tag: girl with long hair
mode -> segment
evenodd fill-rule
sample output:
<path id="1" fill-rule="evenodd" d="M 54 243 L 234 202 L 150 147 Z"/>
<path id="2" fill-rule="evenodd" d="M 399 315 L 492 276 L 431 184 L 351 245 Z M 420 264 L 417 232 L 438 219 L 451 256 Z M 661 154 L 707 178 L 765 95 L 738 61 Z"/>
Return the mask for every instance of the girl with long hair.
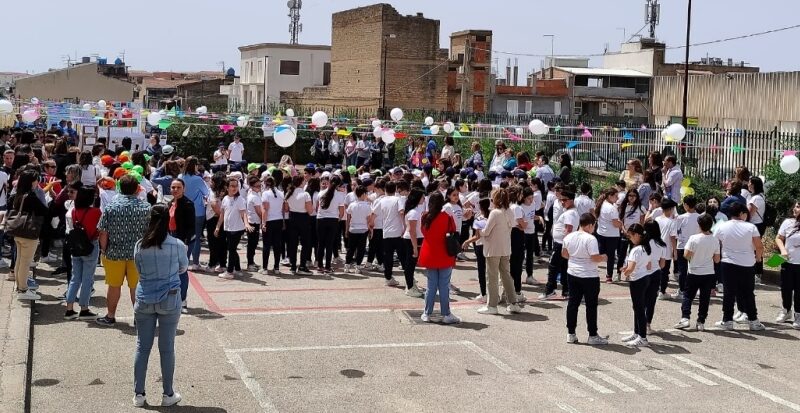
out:
<path id="1" fill-rule="evenodd" d="M 345 266 L 345 272 L 361 273 L 360 267 L 364 257 L 367 239 L 369 230 L 368 217 L 371 212 L 371 206 L 367 198 L 367 189 L 363 186 L 358 186 L 355 190 L 356 201 L 349 204 L 346 209 L 347 217 L 347 223 L 346 238 L 348 242 Z"/>
<path id="2" fill-rule="evenodd" d="M 265 187 L 261 194 L 262 210 L 262 240 L 263 244 L 262 257 L 262 274 L 268 274 L 269 254 L 272 249 L 274 260 L 272 274 L 274 275 L 279 273 L 279 265 L 283 247 L 283 231 L 285 227 L 284 219 L 283 206 L 285 200 L 284 193 L 277 188 L 276 180 L 270 176 L 263 180 Z"/>
<path id="3" fill-rule="evenodd" d="M 792 308 L 794 308 L 793 327 L 800 330 L 800 202 L 796 202 L 792 210 L 792 218 L 788 218 L 782 222 L 775 240 L 778 249 L 786 262 L 781 265 L 781 292 L 782 302 L 781 309 L 776 319 L 776 323 L 783 323 L 792 319 Z"/>
<path id="4" fill-rule="evenodd" d="M 68 320 L 80 318 L 91 320 L 98 316 L 89 309 L 89 302 L 94 283 L 94 277 L 99 255 L 99 247 L 98 240 L 99 232 L 97 228 L 101 214 L 99 208 L 93 207 L 94 199 L 94 189 L 85 187 L 78 190 L 75 199 L 69 222 L 71 231 L 75 227 L 79 227 L 84 230 L 93 246 L 92 252 L 85 256 L 72 256 L 72 273 L 69 283 L 66 296 L 66 310 L 64 318 Z M 80 313 L 74 311 L 73 308 L 80 289 L 79 304 L 81 308 Z"/>
<path id="5" fill-rule="evenodd" d="M 419 249 L 423 242 L 423 235 L 421 229 L 421 223 L 422 215 L 425 209 L 423 204 L 424 192 L 416 188 L 412 188 L 405 202 L 404 209 L 405 231 L 403 235 L 406 261 L 404 267 L 404 273 L 406 284 L 406 295 L 412 297 L 418 298 L 423 297 L 424 293 L 416 284 L 414 278 L 419 253 Z"/>
<path id="6" fill-rule="evenodd" d="M 486 304 L 486 297 L 487 293 L 486 286 L 486 258 L 484 255 L 484 248 L 482 232 L 486 225 L 487 219 L 490 213 L 489 206 L 490 202 L 489 198 L 481 198 L 478 202 L 479 212 L 475 214 L 475 218 L 472 227 L 474 231 L 474 235 L 466 240 L 463 244 L 464 250 L 469 244 L 474 243 L 474 249 L 476 258 L 480 295 L 474 299 L 482 304 Z"/>
<path id="7" fill-rule="evenodd" d="M 248 185 L 249 189 L 246 196 L 247 218 L 250 225 L 254 228 L 262 228 L 262 222 L 263 213 L 262 204 L 262 184 L 259 178 L 251 175 L 248 179 Z M 260 239 L 261 231 L 255 231 L 247 232 L 247 250 L 246 254 L 247 264 L 247 271 L 258 271 L 258 267 L 255 263 L 255 254 Z"/>
<path id="8" fill-rule="evenodd" d="M 31 239 L 19 236 L 13 237 L 16 249 L 16 258 L 14 262 L 14 273 L 17 285 L 17 300 L 40 300 L 41 298 L 34 290 L 38 287 L 33 279 L 28 279 L 29 269 L 39 242 L 39 233 Z M 20 174 L 16 184 L 16 192 L 9 215 L 16 211 L 28 214 L 32 217 L 38 217 L 42 219 L 48 214 L 48 209 L 39 199 L 34 192 L 34 188 L 37 184 L 39 176 L 35 169 L 24 169 Z"/>
<path id="9" fill-rule="evenodd" d="M 226 241 L 224 232 L 216 233 L 214 230 L 222 216 L 221 203 L 227 191 L 227 178 L 224 172 L 220 171 L 215 173 L 212 177 L 207 201 L 206 220 L 206 227 L 209 228 L 208 235 L 209 261 L 207 266 L 201 269 L 208 272 L 223 273 L 227 265 L 226 248 Z"/>
<path id="10" fill-rule="evenodd" d="M 541 194 L 538 188 L 526 187 L 522 190 L 520 207 L 525 221 L 524 234 L 525 264 L 525 269 L 527 276 L 526 283 L 531 285 L 535 283 L 533 276 L 534 253 L 538 257 L 541 253 L 537 232 L 537 224 L 542 225 L 543 218 L 537 213 L 541 207 Z M 536 195 L 539 195 L 538 205 Z"/>
<path id="11" fill-rule="evenodd" d="M 517 301 L 522 302 L 526 301 L 526 297 L 522 293 L 521 287 L 522 281 L 523 261 L 525 257 L 525 234 L 524 232 L 527 227 L 527 222 L 524 215 L 524 210 L 519 206 L 522 189 L 519 185 L 512 185 L 507 191 L 510 203 L 509 209 L 514 220 L 514 224 L 511 230 L 510 238 L 511 244 L 510 267 L 510 273 L 514 283 L 515 291 L 517 297 Z"/>
<path id="12" fill-rule="evenodd" d="M 434 300 L 438 292 L 443 320 L 445 324 L 459 323 L 461 320 L 450 312 L 449 295 L 449 289 L 452 270 L 455 264 L 455 257 L 448 254 L 446 239 L 447 233 L 455 230 L 457 226 L 450 215 L 442 212 L 445 201 L 444 196 L 438 192 L 434 192 L 429 198 L 427 211 L 422 218 L 421 228 L 425 238 L 427 238 L 420 251 L 419 258 L 419 265 L 426 268 L 428 290 L 425 300 L 425 309 L 421 317 L 422 321 L 429 322 L 435 304 Z"/>
<path id="13" fill-rule="evenodd" d="M 199 160 L 194 156 L 189 156 L 186 160 L 182 175 L 178 176 L 185 182 L 185 196 L 193 203 L 195 211 L 194 220 L 194 240 L 187 247 L 189 250 L 191 263 L 189 269 L 191 271 L 200 270 L 199 260 L 203 230 L 206 219 L 206 210 L 205 205 L 210 192 L 203 178 L 202 174 L 198 172 Z M 146 172 L 150 166 L 145 165 Z"/>
<path id="14" fill-rule="evenodd" d="M 650 256 L 652 252 L 649 236 L 642 225 L 637 223 L 630 226 L 627 231 L 628 238 L 633 246 L 626 259 L 626 265 L 622 274 L 630 281 L 629 288 L 634 314 L 634 324 L 633 335 L 622 340 L 630 347 L 645 347 L 649 346 L 647 339 L 646 294 L 650 279 L 648 276 L 652 269 Z"/>
<path id="15" fill-rule="evenodd" d="M 318 203 L 319 205 L 319 197 L 321 189 L 321 182 L 320 178 L 314 177 L 308 180 L 305 187 L 305 190 L 311 198 L 312 202 L 312 208 L 309 217 L 310 226 L 309 235 L 310 240 L 309 253 L 309 262 L 313 256 L 316 262 L 316 266 L 320 269 L 322 268 L 322 264 L 320 260 L 316 260 L 317 254 L 315 254 L 318 243 L 317 239 L 318 235 L 316 230 Z"/>
<path id="16" fill-rule="evenodd" d="M 594 213 L 598 220 L 597 229 L 597 236 L 600 250 L 600 254 L 604 254 L 607 256 L 606 271 L 606 282 L 609 283 L 613 281 L 612 276 L 614 268 L 616 254 L 620 241 L 620 232 L 623 227 L 616 204 L 618 196 L 617 190 L 613 188 L 604 190 L 597 201 Z"/>
<path id="17" fill-rule="evenodd" d="M 627 228 L 636 223 L 644 224 L 644 219 L 646 212 L 639 197 L 638 191 L 631 189 L 627 191 L 619 207 L 619 219 L 622 223 L 622 228 Z M 626 235 L 624 233 L 620 238 L 619 246 L 617 250 L 617 278 L 620 278 L 621 269 L 624 263 L 624 259 L 629 249 L 629 243 Z"/>
<path id="18" fill-rule="evenodd" d="M 648 275 L 649 281 L 645 295 L 646 307 L 647 331 L 651 332 L 651 326 L 654 315 L 655 307 L 658 298 L 662 274 L 668 260 L 671 260 L 672 257 L 668 255 L 668 247 L 662 236 L 660 224 L 654 220 L 648 220 L 643 225 L 650 241 L 651 252 L 650 257 L 650 274 Z"/>
<path id="19" fill-rule="evenodd" d="M 317 254 L 316 260 L 322 265 L 324 263 L 323 273 L 328 274 L 332 272 L 332 258 L 339 232 L 339 221 L 344 215 L 344 207 L 345 193 L 340 190 L 343 185 L 341 178 L 335 174 L 330 180 L 328 187 L 320 192 L 317 214 L 317 223 L 316 228 L 318 245 L 316 250 Z"/>
<path id="20" fill-rule="evenodd" d="M 235 274 L 241 272 L 240 259 L 238 255 L 238 245 L 241 238 L 245 231 L 251 232 L 255 229 L 249 225 L 246 213 L 246 204 L 245 197 L 241 196 L 239 180 L 234 177 L 229 177 L 227 183 L 227 194 L 223 199 L 220 206 L 222 213 L 215 229 L 215 235 L 219 236 L 222 228 L 224 230 L 227 241 L 228 262 L 226 272 L 219 275 L 220 278 L 229 279 L 233 279 Z"/>
<path id="21" fill-rule="evenodd" d="M 310 234 L 311 230 L 310 223 L 310 216 L 313 206 L 311 195 L 303 190 L 303 176 L 293 176 L 291 185 L 287 189 L 285 197 L 286 201 L 284 209 L 289 214 L 287 223 L 288 241 L 288 248 L 286 251 L 288 256 L 292 274 L 299 272 L 309 273 L 306 263 L 310 260 Z M 302 247 L 300 254 L 300 261 L 298 266 L 297 260 L 298 244 Z"/>

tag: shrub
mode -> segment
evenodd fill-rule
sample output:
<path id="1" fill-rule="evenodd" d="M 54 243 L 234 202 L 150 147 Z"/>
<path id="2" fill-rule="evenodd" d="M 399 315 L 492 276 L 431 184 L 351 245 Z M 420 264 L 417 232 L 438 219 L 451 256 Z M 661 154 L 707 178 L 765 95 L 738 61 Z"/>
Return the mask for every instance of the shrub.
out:
<path id="1" fill-rule="evenodd" d="M 766 198 L 769 203 L 773 204 L 777 212 L 776 226 L 781 224 L 782 220 L 791 216 L 791 211 L 796 201 L 800 199 L 800 173 L 790 175 L 783 172 L 780 167 L 778 161 L 773 161 L 766 166 L 764 170 L 764 176 L 767 182 L 767 187 Z"/>

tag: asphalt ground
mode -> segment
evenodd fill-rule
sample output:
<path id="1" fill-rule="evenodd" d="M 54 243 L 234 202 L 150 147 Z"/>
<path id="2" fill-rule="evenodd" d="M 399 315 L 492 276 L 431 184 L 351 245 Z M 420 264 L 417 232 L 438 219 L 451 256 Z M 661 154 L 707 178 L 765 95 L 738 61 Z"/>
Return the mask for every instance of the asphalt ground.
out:
<path id="1" fill-rule="evenodd" d="M 461 324 L 422 323 L 419 319 L 424 300 L 406 297 L 400 288 L 386 287 L 380 273 L 291 276 L 285 267 L 279 276 L 253 274 L 234 280 L 223 280 L 212 274 L 192 273 L 189 295 L 190 314 L 181 317 L 177 340 L 175 388 L 184 398 L 178 407 L 160 408 L 159 358 L 155 346 L 150 359 L 147 409 L 169 412 L 456 412 L 486 410 L 518 412 L 683 411 L 744 411 L 761 412 L 800 411 L 800 380 L 796 379 L 799 331 L 772 322 L 779 308 L 780 293 L 776 287 L 759 286 L 756 303 L 768 330 L 753 333 L 739 324 L 733 333 L 710 328 L 721 316 L 721 300 L 713 299 L 706 332 L 672 330 L 680 317 L 679 302 L 658 301 L 649 348 L 628 348 L 619 341 L 634 325 L 627 284 L 602 284 L 599 317 L 600 334 L 609 336 L 610 344 L 598 347 L 566 343 L 565 301 L 536 301 L 542 284 L 522 288 L 530 301 L 521 314 L 492 316 L 476 314 L 477 276 L 474 260 L 459 263 L 452 280 L 463 292 L 451 296 L 452 311 L 463 319 Z M 30 398 L 32 412 L 133 412 L 133 360 L 136 343 L 131 304 L 122 298 L 115 327 L 100 327 L 92 321 L 63 321 L 64 306 L 57 298 L 65 289 L 63 278 L 49 276 L 49 266 L 41 264 L 38 273 L 43 300 L 35 304 Z M 98 267 L 92 309 L 102 315 L 105 309 L 103 267 Z M 579 314 L 578 338 L 586 343 L 584 309 Z M 536 265 L 534 274 L 538 281 L 545 279 L 545 267 Z M 419 285 L 425 285 L 425 277 L 418 272 Z M 403 282 L 398 268 L 395 277 Z"/>

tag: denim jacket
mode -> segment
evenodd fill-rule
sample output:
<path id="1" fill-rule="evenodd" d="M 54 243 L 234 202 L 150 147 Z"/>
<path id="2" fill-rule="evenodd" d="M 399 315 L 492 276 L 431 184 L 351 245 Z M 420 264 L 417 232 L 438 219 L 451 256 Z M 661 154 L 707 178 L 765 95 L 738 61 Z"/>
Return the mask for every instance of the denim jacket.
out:
<path id="1" fill-rule="evenodd" d="M 163 301 L 167 296 L 170 290 L 180 289 L 180 280 L 179 275 L 188 269 L 187 248 L 183 242 L 173 237 L 168 235 L 160 247 L 141 248 L 141 239 L 135 244 L 134 257 L 136 267 L 139 274 L 139 282 L 136 289 L 136 300 L 145 304 L 154 304 Z"/>

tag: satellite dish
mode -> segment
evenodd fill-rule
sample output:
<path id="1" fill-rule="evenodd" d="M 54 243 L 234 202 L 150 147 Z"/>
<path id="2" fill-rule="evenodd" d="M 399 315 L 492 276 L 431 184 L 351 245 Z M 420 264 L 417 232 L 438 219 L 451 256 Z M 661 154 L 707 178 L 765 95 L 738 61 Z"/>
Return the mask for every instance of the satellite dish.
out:
<path id="1" fill-rule="evenodd" d="M 295 8 L 296 6 L 296 0 L 289 0 L 287 3 L 287 7 L 290 8 Z"/>

